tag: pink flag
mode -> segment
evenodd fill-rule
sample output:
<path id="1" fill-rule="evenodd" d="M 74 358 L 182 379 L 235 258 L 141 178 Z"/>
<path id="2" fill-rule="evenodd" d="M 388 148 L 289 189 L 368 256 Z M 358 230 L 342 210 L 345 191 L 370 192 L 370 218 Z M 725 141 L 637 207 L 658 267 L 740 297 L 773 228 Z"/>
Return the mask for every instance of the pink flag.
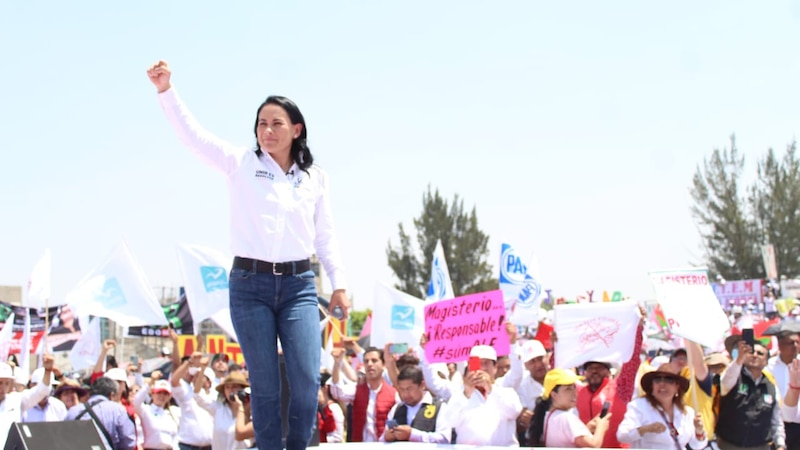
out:
<path id="1" fill-rule="evenodd" d="M 359 338 L 360 339 L 370 335 L 371 334 L 372 320 L 372 313 L 370 313 L 367 317 L 360 333 Z"/>

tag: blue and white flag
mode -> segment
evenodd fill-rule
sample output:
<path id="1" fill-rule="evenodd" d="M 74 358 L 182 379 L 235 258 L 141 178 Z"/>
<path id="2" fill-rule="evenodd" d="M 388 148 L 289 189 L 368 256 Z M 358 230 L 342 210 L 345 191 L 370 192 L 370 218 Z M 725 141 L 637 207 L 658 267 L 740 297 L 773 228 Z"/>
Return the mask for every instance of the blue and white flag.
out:
<path id="1" fill-rule="evenodd" d="M 426 296 L 426 301 L 431 302 L 453 299 L 455 296 L 447 265 L 441 240 L 438 240 L 433 254 L 431 276 Z"/>
<path id="2" fill-rule="evenodd" d="M 542 286 L 538 272 L 538 263 L 534 255 L 530 268 L 523 263 L 521 257 L 509 244 L 503 243 L 501 247 L 500 273 L 499 280 L 500 288 L 503 293 L 506 310 L 510 311 L 509 320 L 516 325 L 526 326 L 537 323 L 539 319 L 539 311 L 541 303 L 546 294 Z"/>
<path id="3" fill-rule="evenodd" d="M 410 348 L 418 347 L 420 338 L 424 332 L 424 310 L 425 302 L 419 299 L 378 281 L 375 291 L 372 324 L 372 331 L 370 337 L 370 344 L 381 349 L 387 343 L 407 343 Z"/>
<path id="4" fill-rule="evenodd" d="M 147 277 L 141 267 L 135 260 L 126 243 L 122 241 L 102 264 L 85 276 L 75 289 L 66 295 L 66 301 L 78 317 L 94 316 L 107 318 L 124 327 L 152 325 L 168 325 L 168 321 Z"/>
<path id="5" fill-rule="evenodd" d="M 184 285 L 196 332 L 199 330 L 199 324 L 205 319 L 215 317 L 224 321 L 223 328 L 227 329 L 227 325 L 231 322 L 229 312 L 229 289 L 228 270 L 232 262 L 232 257 L 224 252 L 209 248 L 196 245 L 180 244 L 177 250 L 180 269 L 183 277 Z"/>

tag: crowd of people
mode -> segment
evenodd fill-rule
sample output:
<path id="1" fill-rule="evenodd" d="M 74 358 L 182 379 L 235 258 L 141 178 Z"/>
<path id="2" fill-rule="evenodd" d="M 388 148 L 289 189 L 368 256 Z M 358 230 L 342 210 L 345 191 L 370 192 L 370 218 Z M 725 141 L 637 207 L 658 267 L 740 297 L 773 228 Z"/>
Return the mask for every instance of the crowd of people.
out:
<path id="1" fill-rule="evenodd" d="M 736 330 L 742 319 L 737 309 L 731 317 L 733 333 L 725 340 L 726 352 L 709 352 L 698 344 L 687 341 L 684 347 L 657 356 L 643 348 L 644 316 L 640 324 L 631 358 L 621 364 L 590 360 L 574 369 L 553 368 L 554 350 L 530 336 L 520 337 L 516 326 L 506 325 L 510 346 L 509 355 L 498 355 L 492 346 L 475 345 L 469 356 L 476 364 L 426 362 L 424 350 L 392 354 L 393 346 L 361 348 L 355 338 L 344 338 L 342 346 L 331 350 L 333 367 L 320 366 L 316 430 L 322 443 L 399 441 L 503 446 L 684 449 L 800 448 L 800 330 L 790 324 L 775 334 L 774 345 L 758 340 L 750 342 Z M 157 369 L 145 377 L 139 366 L 117 367 L 112 356 L 115 341 L 105 341 L 95 367 L 81 380 L 63 375 L 48 354 L 27 381 L 14 376 L 13 364 L 0 363 L 0 426 L 5 434 L 13 422 L 93 420 L 108 449 L 135 449 L 224 450 L 256 447 L 247 369 L 231 362 L 225 354 L 205 355 L 202 347 L 190 355 L 172 354 L 172 370 L 167 377 Z M 423 350 L 428 340 L 423 334 L 418 345 Z M 174 349 L 179 338 L 173 331 Z"/>

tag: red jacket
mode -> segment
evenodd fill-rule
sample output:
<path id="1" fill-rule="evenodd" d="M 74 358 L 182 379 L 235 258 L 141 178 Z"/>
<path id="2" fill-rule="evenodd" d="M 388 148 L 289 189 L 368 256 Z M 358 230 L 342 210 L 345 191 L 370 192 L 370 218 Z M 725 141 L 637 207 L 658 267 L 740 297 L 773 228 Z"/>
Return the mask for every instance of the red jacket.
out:
<path id="1" fill-rule="evenodd" d="M 367 419 L 367 408 L 369 401 L 370 393 L 370 389 L 367 383 L 362 383 L 357 386 L 353 405 L 351 430 L 349 431 L 352 442 L 363 442 L 363 434 Z M 376 435 L 378 439 L 383 433 L 388 414 L 395 403 L 396 391 L 393 387 L 384 382 L 377 393 L 375 409 L 375 417 Z"/>
<path id="2" fill-rule="evenodd" d="M 617 430 L 625 414 L 628 402 L 632 399 L 635 388 L 635 380 L 641 362 L 640 355 L 642 344 L 642 335 L 643 327 L 640 322 L 637 332 L 632 358 L 623 365 L 618 375 L 615 379 L 606 378 L 598 389 L 593 393 L 586 384 L 580 387 L 577 394 L 577 409 L 582 422 L 587 423 L 599 414 L 605 401 L 609 401 L 611 405 L 609 411 L 612 415 L 609 421 L 609 428 L 605 434 L 602 446 L 604 448 L 622 448 L 621 444 L 616 437 Z"/>

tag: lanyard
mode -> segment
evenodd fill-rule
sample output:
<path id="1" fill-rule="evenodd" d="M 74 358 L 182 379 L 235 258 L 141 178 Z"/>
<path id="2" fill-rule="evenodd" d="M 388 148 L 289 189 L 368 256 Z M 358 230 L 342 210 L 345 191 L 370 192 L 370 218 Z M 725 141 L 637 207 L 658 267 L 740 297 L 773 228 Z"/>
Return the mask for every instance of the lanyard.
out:
<path id="1" fill-rule="evenodd" d="M 668 419 L 663 409 L 661 407 L 657 408 L 657 409 L 668 428 L 669 433 L 673 440 L 676 446 L 677 450 L 682 450 L 682 449 L 678 440 L 678 432 L 673 423 L 673 422 Z"/>

